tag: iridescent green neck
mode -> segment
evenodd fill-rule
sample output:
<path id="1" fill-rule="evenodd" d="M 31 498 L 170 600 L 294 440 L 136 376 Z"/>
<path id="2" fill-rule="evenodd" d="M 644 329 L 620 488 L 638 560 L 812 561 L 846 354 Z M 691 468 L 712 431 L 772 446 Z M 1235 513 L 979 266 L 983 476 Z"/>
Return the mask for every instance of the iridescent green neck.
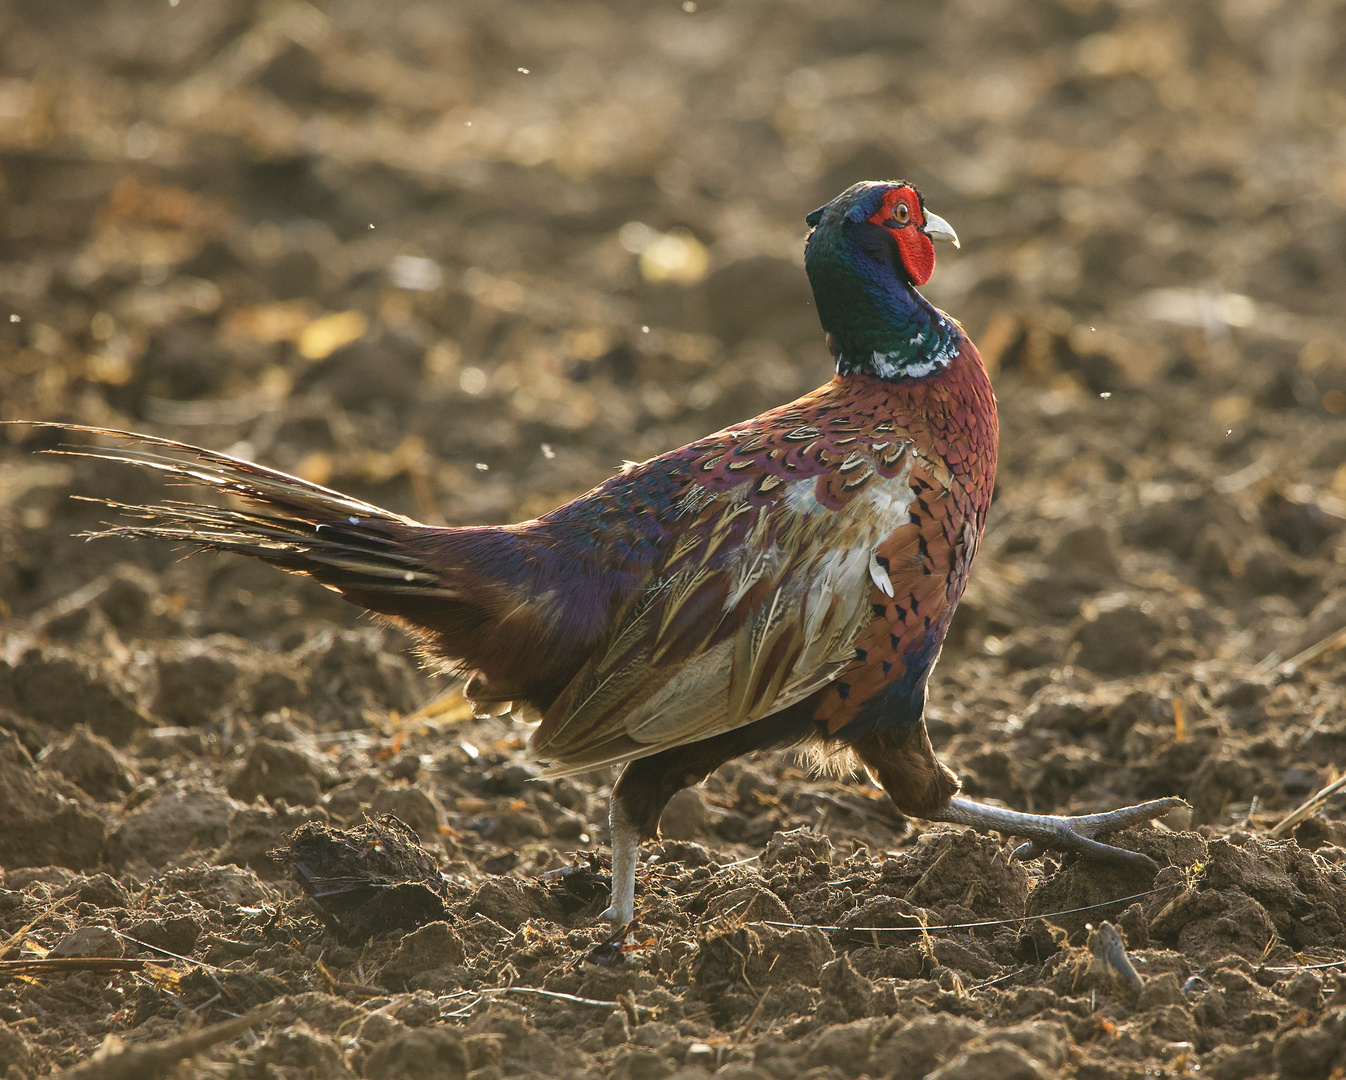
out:
<path id="1" fill-rule="evenodd" d="M 901 323 L 886 319 L 876 333 L 839 337 L 835 332 L 828 335 L 839 375 L 862 374 L 890 381 L 927 377 L 941 370 L 959 354 L 959 334 L 955 324 L 911 289 L 921 306 Z"/>
<path id="2" fill-rule="evenodd" d="M 958 353 L 959 331 L 954 323 L 930 304 L 894 267 L 891 259 L 879 258 L 862 248 L 863 237 L 855 237 L 855 229 L 845 239 L 820 227 L 812 234 L 804 258 L 821 321 L 834 356 L 839 374 L 863 374 L 891 381 L 926 377 L 943 369 Z"/>

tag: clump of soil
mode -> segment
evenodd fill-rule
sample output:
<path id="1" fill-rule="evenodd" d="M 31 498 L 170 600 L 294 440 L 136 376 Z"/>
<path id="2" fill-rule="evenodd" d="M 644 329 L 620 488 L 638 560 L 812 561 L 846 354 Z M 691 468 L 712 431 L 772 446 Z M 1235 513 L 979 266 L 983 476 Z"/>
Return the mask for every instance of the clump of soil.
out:
<path id="1" fill-rule="evenodd" d="M 0 8 L 0 419 L 69 420 L 144 430 L 252 457 L 426 521 L 472 524 L 535 516 L 638 460 L 785 401 L 831 375 L 800 260 L 804 215 L 856 180 L 905 175 L 960 232 L 927 289 L 978 341 L 1000 397 L 1003 451 L 989 528 L 931 689 L 930 731 L 972 796 L 1027 810 L 1085 812 L 1176 794 L 1192 807 L 1118 841 L 1153 858 L 1158 874 L 1054 857 L 1016 863 L 1005 840 L 903 822 L 864 777 L 814 778 L 786 754 L 734 761 L 669 807 L 664 840 L 642 850 L 636 927 L 615 937 L 605 923 L 608 774 L 542 780 L 508 718 L 472 719 L 450 684 L 419 667 L 406 639 L 306 581 L 248 562 L 80 537 L 112 513 L 83 499 L 163 499 L 156 477 L 107 462 L 47 455 L 53 432 L 4 427 L 0 450 L 0 1077 L 173 1068 L 238 1076 L 349 1076 L 882 1077 L 1329 1076 L 1346 1066 L 1338 967 L 1346 962 L 1346 795 L 1277 825 L 1336 776 L 1346 753 L 1346 400 L 1339 12 L 1274 3 L 1147 6 L 1054 0 L 942 7 L 878 4 L 268 5 L 128 3 Z"/>
<path id="2" fill-rule="evenodd" d="M 392 930 L 413 930 L 445 916 L 449 885 L 439 870 L 435 856 L 421 847 L 414 832 L 397 818 L 384 814 L 350 830 L 333 830 L 317 821 L 304 824 L 289 837 L 286 846 L 269 852 L 269 857 L 287 867 L 290 875 L 311 899 L 318 914 L 337 935 L 357 944 Z"/>

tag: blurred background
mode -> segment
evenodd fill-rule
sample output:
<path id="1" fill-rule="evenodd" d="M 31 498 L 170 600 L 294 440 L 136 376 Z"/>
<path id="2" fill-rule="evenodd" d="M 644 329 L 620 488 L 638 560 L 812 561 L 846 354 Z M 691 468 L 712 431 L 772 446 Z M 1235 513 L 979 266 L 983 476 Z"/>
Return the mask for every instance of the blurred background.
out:
<path id="1" fill-rule="evenodd" d="M 1159 673 L 1176 687 L 1219 683 L 1200 664 L 1277 662 L 1346 623 L 1340 533 L 1346 500 L 1346 5 L 1325 0 L 953 0 L 947 3 L 692 1 L 435 3 L 277 0 L 9 0 L 0 18 L 0 416 L 139 428 L 257 459 L 435 523 L 499 522 L 540 513 L 591 487 L 624 461 L 656 454 L 810 389 L 831 375 L 801 261 L 805 214 L 859 179 L 906 177 L 961 234 L 962 251 L 943 250 L 928 295 L 967 325 L 994 376 L 1004 412 L 1002 469 L 988 542 L 945 667 L 989 721 L 1051 689 Z M 314 588 L 236 559 L 186 562 L 162 545 L 84 544 L 70 535 L 100 517 L 68 494 L 154 495 L 145 478 L 31 454 L 52 437 L 6 428 L 0 470 L 0 583 L 12 663 L 32 641 L 100 639 L 107 612 L 88 622 L 86 588 L 113 573 L 150 619 L 121 636 L 222 632 L 294 649 L 316 625 L 352 625 L 356 613 Z M 1254 794 L 1256 778 L 1221 787 L 1211 811 Z M 1019 679 L 998 703 L 975 689 L 1008 673 Z M 166 575 L 124 584 L 133 563 Z"/>
<path id="2" fill-rule="evenodd" d="M 540 511 L 590 486 L 624 458 L 643 459 L 815 386 L 831 373 L 801 265 L 804 214 L 859 179 L 909 178 L 961 234 L 962 252 L 942 251 L 929 296 L 965 323 L 1001 379 L 1028 380 L 1068 401 L 1076 391 L 1156 390 L 1219 366 L 1219 392 L 1187 421 L 1239 429 L 1267 408 L 1301 407 L 1314 423 L 1346 412 L 1340 330 L 1346 280 L 1346 7 L 1323 0 L 1185 0 L 1177 3 L 987 0 L 941 3 L 453 3 L 12 0 L 0 10 L 0 387 L 2 416 L 146 427 L 256 456 L 319 481 L 351 486 L 432 521 L 496 521 Z"/>

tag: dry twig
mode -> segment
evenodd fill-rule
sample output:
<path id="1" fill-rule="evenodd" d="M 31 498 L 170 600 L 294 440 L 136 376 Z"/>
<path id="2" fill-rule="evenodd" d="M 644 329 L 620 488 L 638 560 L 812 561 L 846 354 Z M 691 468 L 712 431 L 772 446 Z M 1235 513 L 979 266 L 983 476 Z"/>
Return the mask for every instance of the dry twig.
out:
<path id="1" fill-rule="evenodd" d="M 125 1047 L 115 1040 L 111 1040 L 88 1060 L 58 1075 L 57 1080 L 153 1080 L 166 1075 L 181 1061 L 222 1042 L 231 1040 L 268 1019 L 282 1005 L 279 1000 L 259 1007 L 240 1017 L 234 1018 L 188 1034 L 154 1043 Z"/>

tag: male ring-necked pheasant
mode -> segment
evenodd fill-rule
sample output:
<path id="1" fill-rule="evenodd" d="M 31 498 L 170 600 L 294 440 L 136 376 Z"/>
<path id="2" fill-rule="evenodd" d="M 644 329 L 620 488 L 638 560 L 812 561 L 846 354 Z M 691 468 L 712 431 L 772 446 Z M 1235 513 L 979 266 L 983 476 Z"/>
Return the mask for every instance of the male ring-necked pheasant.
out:
<path id="1" fill-rule="evenodd" d="M 538 718 L 530 749 L 558 775 L 623 763 L 611 802 L 613 893 L 607 919 L 632 921 L 637 844 L 654 836 L 670 797 L 744 752 L 814 742 L 853 753 L 904 814 L 1028 837 L 1027 854 L 1049 847 L 1117 860 L 1148 861 L 1093 836 L 1156 817 L 1181 802 L 1166 798 L 1102 814 L 1068 817 L 1017 813 L 957 797 L 960 782 L 933 754 L 923 717 L 926 687 L 982 535 L 996 470 L 997 420 L 994 393 L 977 351 L 959 325 L 916 292 L 934 270 L 933 240 L 959 241 L 909 183 L 856 184 L 810 216 L 805 265 L 838 373 L 827 385 L 787 405 L 620 472 L 588 493 L 539 519 L 501 527 L 431 527 L 273 470 L 168 440 L 104 431 L 154 448 L 93 448 L 85 452 L 148 466 L 240 497 L 242 510 L 178 503 L 124 508 L 150 523 L 115 527 L 112 534 L 176 540 L 255 556 L 315 578 L 359 604 L 416 630 L 430 655 L 467 676 L 464 695 L 482 708 Z"/>

